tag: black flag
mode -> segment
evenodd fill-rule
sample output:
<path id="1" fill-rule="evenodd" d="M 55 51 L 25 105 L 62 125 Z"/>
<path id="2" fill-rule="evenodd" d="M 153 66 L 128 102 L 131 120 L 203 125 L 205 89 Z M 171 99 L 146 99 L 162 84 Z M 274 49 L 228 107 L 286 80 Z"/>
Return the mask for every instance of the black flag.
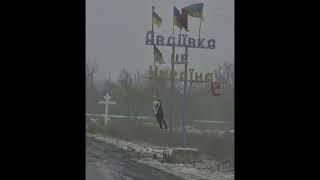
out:
<path id="1" fill-rule="evenodd" d="M 167 127 L 164 117 L 163 109 L 162 108 L 161 102 L 158 98 L 157 100 L 154 96 L 153 107 L 154 114 L 158 122 L 161 129 L 163 129 L 162 124 L 163 124 L 165 129 L 167 129 Z"/>

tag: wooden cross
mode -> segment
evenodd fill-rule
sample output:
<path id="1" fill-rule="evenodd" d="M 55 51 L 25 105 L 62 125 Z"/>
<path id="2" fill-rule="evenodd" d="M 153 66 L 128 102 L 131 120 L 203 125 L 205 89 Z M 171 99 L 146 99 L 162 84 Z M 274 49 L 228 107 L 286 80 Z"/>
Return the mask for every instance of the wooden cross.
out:
<path id="1" fill-rule="evenodd" d="M 104 114 L 105 120 L 105 125 L 107 125 L 108 121 L 109 119 L 110 121 L 109 114 L 109 103 L 110 105 L 112 104 L 116 104 L 116 102 L 114 101 L 110 101 L 111 97 L 111 95 L 110 97 L 108 92 L 105 97 L 104 95 L 104 99 L 106 100 L 102 101 L 99 101 L 99 104 L 105 104 L 105 116 Z"/>

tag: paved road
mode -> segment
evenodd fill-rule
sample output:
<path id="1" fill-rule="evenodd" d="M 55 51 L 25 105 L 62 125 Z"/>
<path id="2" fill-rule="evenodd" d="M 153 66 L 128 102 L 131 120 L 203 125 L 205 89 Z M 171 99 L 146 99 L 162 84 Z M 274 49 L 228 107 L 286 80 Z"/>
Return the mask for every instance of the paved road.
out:
<path id="1" fill-rule="evenodd" d="M 87 136 L 86 141 L 86 180 L 183 180 L 183 179 L 173 175 L 151 167 L 137 163 L 131 159 L 136 157 L 134 154 L 130 154 L 120 149 L 115 146 L 101 142 Z"/>

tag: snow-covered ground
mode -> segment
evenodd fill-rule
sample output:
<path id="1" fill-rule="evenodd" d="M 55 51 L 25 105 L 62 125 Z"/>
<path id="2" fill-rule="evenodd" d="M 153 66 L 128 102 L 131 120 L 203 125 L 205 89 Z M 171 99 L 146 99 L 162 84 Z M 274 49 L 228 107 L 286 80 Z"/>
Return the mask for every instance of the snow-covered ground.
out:
<path id="1" fill-rule="evenodd" d="M 108 137 L 104 137 L 99 135 L 91 134 L 87 133 L 87 136 L 92 137 L 98 140 L 102 141 L 106 143 L 112 144 L 122 149 L 131 153 L 136 153 L 140 155 L 140 159 L 135 159 L 138 163 L 145 164 L 164 171 L 170 173 L 188 180 L 204 179 L 213 180 L 230 180 L 234 179 L 234 171 L 230 167 L 229 162 L 220 162 L 211 160 L 207 160 L 192 164 L 165 163 L 153 159 L 152 156 L 154 152 L 162 153 L 167 147 L 156 146 L 144 143 L 138 143 L 140 144 L 125 141 L 114 138 Z"/>
<path id="2" fill-rule="evenodd" d="M 216 164 L 212 161 L 204 163 L 190 164 L 186 164 L 166 163 L 162 163 L 158 161 L 153 160 L 149 158 L 142 158 L 144 159 L 140 159 L 136 160 L 137 162 L 151 166 L 155 168 L 160 169 L 166 172 L 170 173 L 188 180 L 197 180 L 201 179 L 212 180 L 233 180 L 234 178 L 234 174 L 232 170 L 211 170 L 209 167 L 206 163 L 211 164 Z"/>
<path id="3" fill-rule="evenodd" d="M 104 137 L 104 136 L 87 133 L 88 138 L 89 137 L 92 137 L 98 140 L 102 141 L 106 143 L 112 144 L 116 146 L 121 149 L 125 150 L 129 152 L 139 153 L 142 157 L 145 157 L 152 158 L 152 156 L 154 152 L 158 152 L 160 153 L 167 147 L 164 147 L 156 146 L 144 143 L 142 143 L 138 144 L 122 140 L 110 137 Z"/>
<path id="4" fill-rule="evenodd" d="M 220 137 L 222 137 L 227 134 L 234 134 L 234 129 L 230 130 L 210 129 L 201 129 L 188 125 L 190 126 L 185 126 L 187 134 L 188 133 L 199 134 L 203 134 L 203 133 L 216 135 Z M 157 127 L 159 126 L 154 117 L 142 116 L 139 116 L 135 117 L 130 117 L 139 119 L 144 120 L 142 123 L 144 125 L 152 127 Z M 231 124 L 231 122 L 221 121 L 217 121 L 199 120 L 192 120 L 193 123 L 198 123 L 217 124 Z M 90 121 L 94 122 L 92 123 L 97 123 L 97 121 L 100 120 L 96 118 L 100 118 L 105 116 L 102 114 L 92 114 L 86 113 L 86 116 L 88 116 Z M 120 115 L 109 115 L 110 118 L 114 118 L 112 120 L 119 118 L 128 118 L 128 116 Z M 181 128 L 177 128 L 177 131 L 182 131 Z M 92 117 L 94 118 L 89 118 Z"/>

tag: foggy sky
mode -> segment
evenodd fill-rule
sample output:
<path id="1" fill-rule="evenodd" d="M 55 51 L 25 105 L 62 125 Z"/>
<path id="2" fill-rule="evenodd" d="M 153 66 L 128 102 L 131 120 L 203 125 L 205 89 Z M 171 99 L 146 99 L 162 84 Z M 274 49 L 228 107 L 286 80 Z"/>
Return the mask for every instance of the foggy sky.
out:
<path id="1" fill-rule="evenodd" d="M 138 71 L 143 72 L 153 63 L 153 47 L 145 45 L 145 36 L 147 31 L 151 30 L 151 19 L 152 5 L 155 5 L 155 11 L 163 20 L 162 27 L 158 28 L 154 27 L 155 34 L 162 34 L 165 38 L 172 34 L 173 12 L 173 5 L 180 9 L 191 4 L 200 2 L 204 2 L 204 20 L 201 26 L 201 37 L 207 40 L 212 38 L 216 40 L 216 49 L 195 49 L 189 48 L 189 58 L 191 66 L 198 72 L 211 72 L 217 65 L 225 61 L 234 62 L 234 4 L 233 0 L 86 0 L 86 58 L 88 62 L 92 62 L 95 58 L 99 65 L 98 72 L 94 78 L 98 81 L 109 78 L 109 72 L 111 72 L 112 79 L 118 78 L 119 72 L 122 68 L 126 68 L 132 72 Z M 199 19 L 195 18 L 189 16 L 188 28 L 189 30 L 188 37 L 198 38 Z M 158 48 L 162 53 L 166 62 L 168 67 L 170 62 L 171 47 L 163 47 L 159 46 Z M 176 53 L 184 53 L 184 48 L 176 48 Z M 175 65 L 177 71 L 182 70 L 184 65 Z M 175 34 L 178 34 L 178 29 L 175 25 Z"/>

